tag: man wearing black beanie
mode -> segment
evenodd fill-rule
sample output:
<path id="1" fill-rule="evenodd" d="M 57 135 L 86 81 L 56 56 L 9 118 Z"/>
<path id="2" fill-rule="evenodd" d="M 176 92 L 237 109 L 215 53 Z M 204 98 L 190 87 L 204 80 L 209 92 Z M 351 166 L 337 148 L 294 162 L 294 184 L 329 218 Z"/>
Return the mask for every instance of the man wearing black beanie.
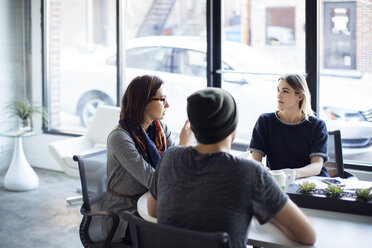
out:
<path id="1" fill-rule="evenodd" d="M 229 93 L 219 88 L 207 88 L 194 93 L 187 98 L 187 111 L 191 128 L 197 140 L 197 145 L 186 147 L 171 147 L 164 153 L 150 182 L 148 202 L 148 210 L 150 215 L 156 217 L 159 223 L 200 231 L 217 232 L 227 232 L 230 237 L 231 247 L 236 248 L 246 247 L 248 237 L 247 230 L 254 215 L 261 224 L 272 221 L 290 238 L 303 244 L 312 245 L 315 241 L 315 232 L 308 219 L 297 206 L 293 203 L 276 183 L 268 172 L 259 164 L 253 161 L 236 157 L 230 154 L 231 146 L 234 139 L 238 120 L 238 113 L 235 100 Z"/>
<path id="2" fill-rule="evenodd" d="M 187 98 L 187 112 L 191 127 L 198 142 L 205 144 L 211 144 L 219 142 L 235 131 L 238 121 L 238 115 L 235 101 L 229 93 L 219 88 L 208 88 L 203 90 L 196 92 Z"/>

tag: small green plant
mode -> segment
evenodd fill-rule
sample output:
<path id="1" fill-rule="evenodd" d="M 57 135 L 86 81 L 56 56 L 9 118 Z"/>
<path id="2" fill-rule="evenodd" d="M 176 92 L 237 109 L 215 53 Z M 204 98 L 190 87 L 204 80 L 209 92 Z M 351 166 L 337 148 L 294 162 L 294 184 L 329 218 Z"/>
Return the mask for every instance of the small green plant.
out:
<path id="1" fill-rule="evenodd" d="M 327 196 L 335 198 L 339 198 L 343 192 L 344 191 L 340 186 L 336 185 L 329 185 L 325 190 L 325 192 Z"/>
<path id="2" fill-rule="evenodd" d="M 299 184 L 299 190 L 301 193 L 308 194 L 315 189 L 316 185 L 315 183 L 311 183 L 307 181 L 306 181 L 301 184 Z"/>
<path id="3" fill-rule="evenodd" d="M 15 116 L 19 118 L 22 122 L 24 126 L 30 126 L 32 129 L 32 118 L 34 114 L 41 114 L 44 125 L 47 125 L 47 115 L 45 110 L 42 106 L 33 104 L 27 100 L 16 100 L 7 105 L 7 109 L 10 117 Z"/>
<path id="4" fill-rule="evenodd" d="M 356 192 L 357 199 L 362 200 L 368 201 L 368 200 L 372 199 L 371 188 L 367 188 L 363 189 L 364 188 L 358 188 L 357 190 L 356 188 L 355 194 Z"/>

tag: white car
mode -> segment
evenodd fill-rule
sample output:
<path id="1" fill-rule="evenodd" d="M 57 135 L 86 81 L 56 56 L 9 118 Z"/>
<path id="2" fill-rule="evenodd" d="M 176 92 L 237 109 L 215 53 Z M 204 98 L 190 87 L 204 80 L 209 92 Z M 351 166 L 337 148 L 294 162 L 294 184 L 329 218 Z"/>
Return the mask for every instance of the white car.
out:
<path id="1" fill-rule="evenodd" d="M 172 130 L 179 131 L 186 117 L 186 100 L 187 96 L 199 89 L 206 87 L 206 42 L 198 38 L 170 36 L 159 36 L 139 38 L 125 43 L 126 54 L 125 59 L 126 66 L 124 71 L 126 85 L 136 76 L 146 74 L 154 74 L 163 79 L 170 106 L 166 114 L 166 122 Z M 223 42 L 223 88 L 230 92 L 237 101 L 239 112 L 238 139 L 244 143 L 249 143 L 254 125 L 259 115 L 266 112 L 276 111 L 276 89 L 278 76 L 271 73 L 286 73 L 276 65 L 270 65 L 256 49 L 242 44 L 231 42 Z M 372 92 L 371 87 L 365 90 L 366 96 L 362 96 L 356 87 L 363 84 L 360 79 L 321 76 L 320 117 L 325 120 L 328 130 L 340 129 L 342 135 L 344 148 L 350 148 L 346 153 L 372 152 L 372 123 L 371 114 L 372 98 L 368 96 L 367 92 Z M 82 126 L 86 124 L 97 105 L 102 103 L 113 105 L 116 98 L 116 62 L 115 49 L 101 49 L 89 57 L 71 60 L 67 59 L 68 63 L 62 63 L 62 80 L 65 91 L 62 95 L 62 110 L 76 113 L 81 118 Z M 271 74 L 256 74 L 240 73 L 248 70 L 252 72 L 265 71 Z M 348 110 L 351 106 L 357 106 L 356 110 Z M 72 87 L 66 87 L 69 82 Z"/>

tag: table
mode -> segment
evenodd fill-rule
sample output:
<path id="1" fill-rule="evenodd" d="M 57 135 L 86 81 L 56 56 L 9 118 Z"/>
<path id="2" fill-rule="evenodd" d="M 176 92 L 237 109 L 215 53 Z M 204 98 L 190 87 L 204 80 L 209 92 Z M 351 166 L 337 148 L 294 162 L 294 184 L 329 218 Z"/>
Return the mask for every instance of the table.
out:
<path id="1" fill-rule="evenodd" d="M 37 187 L 39 183 L 39 180 L 35 172 L 30 165 L 27 160 L 24 154 L 22 142 L 22 137 L 26 137 L 31 136 L 35 133 L 31 132 L 28 132 L 20 130 L 16 130 L 11 132 L 1 133 L 0 135 L 4 137 L 14 138 L 14 147 L 13 156 L 10 164 L 4 179 L 4 186 L 7 190 L 16 191 L 24 191 L 31 190 Z"/>
<path id="2" fill-rule="evenodd" d="M 287 238 L 275 225 L 268 223 L 261 226 L 254 217 L 249 227 L 248 240 L 248 245 L 270 248 L 291 247 L 335 247 L 339 248 L 344 247 L 351 247 L 354 245 L 359 248 L 367 247 L 372 248 L 372 217 L 359 215 L 320 210 L 305 208 L 300 208 L 310 219 L 317 233 L 317 240 L 314 246 L 304 246 Z M 147 206 L 147 200 L 148 192 L 141 196 L 137 203 L 137 210 L 140 216 L 144 219 L 151 222 L 156 222 L 156 219 L 148 215 Z M 344 188 L 360 187 L 368 187 L 372 186 L 372 182 L 352 180 L 338 179 L 347 184 Z M 314 181 L 319 179 L 316 177 L 296 180 L 296 184 L 303 181 Z"/>
<path id="3" fill-rule="evenodd" d="M 339 248 L 344 247 L 356 247 L 360 248 L 365 247 L 372 247 L 372 217 L 334 212 L 329 211 L 301 208 L 301 209 L 310 219 L 317 233 L 317 240 L 314 246 L 304 246 L 288 239 L 277 227 L 270 223 L 268 223 L 261 225 L 255 220 L 252 221 L 249 228 L 248 240 L 248 244 L 254 246 L 271 248 L 282 247 L 335 247 Z"/>
<path id="4" fill-rule="evenodd" d="M 140 216 L 147 221 L 155 223 L 157 222 L 156 218 L 153 217 L 148 214 L 147 205 L 147 199 L 149 192 L 147 192 L 141 196 L 137 202 L 137 210 Z"/>

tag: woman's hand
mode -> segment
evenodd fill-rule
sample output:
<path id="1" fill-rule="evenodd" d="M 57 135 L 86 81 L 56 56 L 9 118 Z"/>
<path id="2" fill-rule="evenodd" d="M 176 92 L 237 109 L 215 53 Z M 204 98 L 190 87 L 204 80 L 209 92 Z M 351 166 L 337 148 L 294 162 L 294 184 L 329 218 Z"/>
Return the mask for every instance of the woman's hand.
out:
<path id="1" fill-rule="evenodd" d="M 192 145 L 195 140 L 195 137 L 191 129 L 190 124 L 188 119 L 187 119 L 182 129 L 181 130 L 179 138 L 179 145 L 185 146 Z"/>

